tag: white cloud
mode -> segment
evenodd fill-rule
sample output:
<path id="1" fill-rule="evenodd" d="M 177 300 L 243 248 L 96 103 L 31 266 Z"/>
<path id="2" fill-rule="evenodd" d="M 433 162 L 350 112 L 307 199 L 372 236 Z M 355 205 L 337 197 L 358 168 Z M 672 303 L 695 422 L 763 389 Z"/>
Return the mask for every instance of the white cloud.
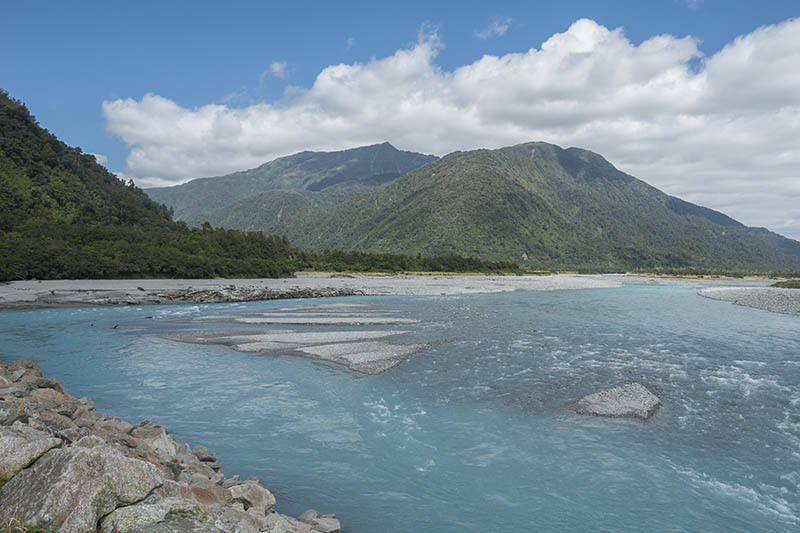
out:
<path id="1" fill-rule="evenodd" d="M 489 22 L 489 25 L 485 28 L 481 30 L 475 30 L 474 33 L 475 37 L 485 40 L 493 36 L 500 36 L 504 35 L 511 25 L 512 19 L 507 17 L 492 17 Z"/>
<path id="2" fill-rule="evenodd" d="M 440 154 L 482 147 L 492 148 L 534 140 L 587 148 L 602 154 L 623 170 L 669 193 L 722 211 L 748 224 L 764 226 L 800 239 L 800 28 L 800 18 L 764 27 L 738 38 L 711 57 L 703 57 L 694 38 L 658 35 L 634 46 L 620 29 L 611 30 L 584 18 L 530 51 L 483 58 L 449 72 L 435 64 L 442 45 L 435 33 L 424 33 L 414 46 L 365 63 L 331 65 L 320 72 L 310 89 L 292 88 L 281 101 L 236 108 L 212 104 L 189 110 L 159 95 L 103 102 L 108 129 L 130 146 L 125 172 L 142 185 L 172 183 L 254 167 L 273 158 L 305 150 L 334 150 L 387 140 L 404 149 Z"/>
<path id="3" fill-rule="evenodd" d="M 283 61 L 273 61 L 270 65 L 269 70 L 272 75 L 279 79 L 284 80 L 288 79 L 289 75 L 289 72 L 287 68 L 287 62 Z"/>
<path id="4" fill-rule="evenodd" d="M 260 74 L 258 80 L 258 87 L 263 88 L 271 76 L 283 81 L 288 80 L 290 76 L 290 72 L 286 61 L 273 61 L 269 66 L 269 68 Z"/>
<path id="5" fill-rule="evenodd" d="M 92 156 L 95 158 L 96 162 L 100 164 L 101 165 L 105 165 L 108 161 L 108 157 L 102 154 L 87 152 L 87 154 Z"/>
<path id="6" fill-rule="evenodd" d="M 249 99 L 249 92 L 247 86 L 241 86 L 240 88 L 225 95 L 220 98 L 220 101 L 224 104 L 232 104 L 244 102 Z M 259 83 L 261 83 L 261 79 L 259 79 Z"/>
<path id="7" fill-rule="evenodd" d="M 357 41 L 356 40 L 354 37 L 348 37 L 346 40 L 346 47 L 347 49 L 351 49 L 355 46 Z"/>

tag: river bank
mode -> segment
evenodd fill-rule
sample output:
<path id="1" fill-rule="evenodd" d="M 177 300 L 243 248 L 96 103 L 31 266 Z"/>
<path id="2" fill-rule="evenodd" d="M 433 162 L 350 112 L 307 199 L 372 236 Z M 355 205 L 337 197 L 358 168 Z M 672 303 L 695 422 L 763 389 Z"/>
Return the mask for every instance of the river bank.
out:
<path id="1" fill-rule="evenodd" d="M 95 410 L 93 402 L 87 398 L 74 399 L 56 380 L 44 378 L 35 361 L 20 360 L 0 365 L 0 529 L 36 525 L 62 532 L 146 532 L 221 531 L 289 533 L 333 533 L 342 530 L 334 515 L 319 515 L 309 510 L 298 519 L 274 512 L 275 496 L 256 479 L 242 481 L 237 474 L 226 478 L 215 455 L 202 445 L 193 449 L 187 444 L 179 444 L 167 430 L 150 419 L 135 425 Z"/>
<path id="2" fill-rule="evenodd" d="M 704 297 L 717 300 L 727 301 L 738 305 L 755 308 L 777 313 L 800 316 L 800 290 L 771 287 L 715 287 L 700 290 L 699 294 Z"/>
<path id="3" fill-rule="evenodd" d="M 366 295 L 442 295 L 508 292 L 518 290 L 538 290 L 543 291 L 577 289 L 611 288 L 620 286 L 619 282 L 608 277 L 593 275 L 505 276 L 467 275 L 402 275 L 380 276 L 370 275 L 300 274 L 294 278 L 260 279 L 198 279 L 191 280 L 171 279 L 127 280 L 31 280 L 0 283 L 0 309 L 40 308 L 70 306 L 128 305 L 237 302 L 279 299 Z"/>

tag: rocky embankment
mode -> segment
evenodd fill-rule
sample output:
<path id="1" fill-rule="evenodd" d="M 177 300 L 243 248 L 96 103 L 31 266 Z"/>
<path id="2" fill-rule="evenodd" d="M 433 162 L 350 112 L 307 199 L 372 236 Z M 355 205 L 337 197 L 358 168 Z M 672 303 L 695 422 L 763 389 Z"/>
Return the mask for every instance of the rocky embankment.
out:
<path id="1" fill-rule="evenodd" d="M 211 532 L 334 533 L 342 529 L 334 515 L 319 515 L 314 511 L 305 512 L 299 519 L 277 513 L 273 509 L 275 497 L 255 479 L 241 480 L 238 476 L 224 477 L 215 455 L 202 446 L 192 449 L 186 444 L 180 444 L 161 426 L 148 419 L 136 425 L 98 412 L 89 398 L 75 399 L 56 380 L 43 377 L 37 364 L 29 359 L 5 364 L 0 361 L 0 531 L 26 531 L 23 526 L 39 525 L 53 531 L 81 533 L 92 531 L 123 533 Z"/>

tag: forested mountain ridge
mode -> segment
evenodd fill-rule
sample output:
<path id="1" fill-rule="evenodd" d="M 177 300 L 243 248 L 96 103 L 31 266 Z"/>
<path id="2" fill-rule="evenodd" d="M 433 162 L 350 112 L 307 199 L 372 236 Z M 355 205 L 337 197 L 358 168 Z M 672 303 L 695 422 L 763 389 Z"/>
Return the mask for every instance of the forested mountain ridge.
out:
<path id="1" fill-rule="evenodd" d="M 39 125 L 23 104 L 0 90 L 0 280 L 39 278 L 188 277 L 239 276 L 283 276 L 291 274 L 298 251 L 289 245 L 285 238 L 213 229 L 192 230 L 173 221 L 167 208 L 153 201 L 132 183 L 125 184 L 79 148 L 69 147 Z"/>
<path id="2" fill-rule="evenodd" d="M 300 246 L 313 249 L 330 248 L 411 254 L 454 253 L 490 260 L 516 261 L 533 268 L 606 270 L 692 268 L 722 270 L 800 269 L 800 243 L 760 228 L 750 228 L 721 213 L 673 197 L 617 169 L 598 154 L 578 148 L 563 149 L 552 144 L 536 142 L 497 149 L 453 153 L 410 172 L 385 187 L 326 210 L 286 228 L 285 234 Z"/>
<path id="3" fill-rule="evenodd" d="M 304 191 L 303 197 L 313 204 L 330 205 L 344 201 L 373 189 L 435 159 L 433 156 L 398 150 L 386 141 L 385 143 L 333 152 L 316 152 L 306 151 L 270 161 L 256 168 L 213 178 L 199 178 L 177 186 L 145 189 L 146 193 L 155 200 L 173 209 L 177 220 L 183 220 L 196 226 L 207 220 L 215 225 L 222 220 L 228 219 L 227 227 L 245 229 L 246 218 L 240 224 L 230 223 L 242 214 L 239 208 L 230 208 L 235 204 L 254 199 L 267 191 L 282 190 Z"/>
<path id="4" fill-rule="evenodd" d="M 202 278 L 217 277 L 271 277 L 288 276 L 298 269 L 374 271 L 505 271 L 517 269 L 515 264 L 488 263 L 456 256 L 420 257 L 335 251 L 320 253 L 304 251 L 291 246 L 285 237 L 212 228 L 208 224 L 190 230 L 183 222 L 173 222 L 169 209 L 151 199 L 131 182 L 125 184 L 79 148 L 69 147 L 39 125 L 24 105 L 0 89 L 0 281 L 22 279 L 141 278 L 164 277 Z"/>

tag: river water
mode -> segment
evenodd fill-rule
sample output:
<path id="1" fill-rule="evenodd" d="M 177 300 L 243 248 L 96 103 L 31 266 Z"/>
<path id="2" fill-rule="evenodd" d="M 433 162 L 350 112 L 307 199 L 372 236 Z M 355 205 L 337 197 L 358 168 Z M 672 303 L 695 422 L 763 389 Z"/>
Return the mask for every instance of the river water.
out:
<path id="1" fill-rule="evenodd" d="M 321 304 L 311 300 L 184 306 L 50 309 L 0 312 L 0 359 L 32 358 L 39 362 L 45 375 L 59 379 L 73 395 L 93 397 L 98 409 L 132 422 L 151 417 L 169 429 L 182 442 L 206 445 L 217 454 L 226 475 L 256 476 L 277 494 L 279 511 L 297 515 L 311 506 L 321 512 L 335 512 L 348 532 L 487 532 L 584 530 L 605 531 L 794 531 L 800 528 L 800 319 L 698 297 L 696 286 L 631 284 L 615 289 L 430 297 L 357 297 L 323 301 L 365 304 L 363 310 L 393 310 L 396 315 L 420 320 L 403 339 L 431 346 L 385 374 L 367 377 L 328 363 L 293 356 L 241 353 L 224 346 L 187 344 L 159 338 L 158 333 L 201 327 L 189 319 L 205 315 L 248 313 Z M 578 416 L 565 408 L 580 396 L 633 380 L 642 382 L 661 396 L 664 407 L 648 422 Z M 354 328 L 315 326 L 316 331 Z"/>

